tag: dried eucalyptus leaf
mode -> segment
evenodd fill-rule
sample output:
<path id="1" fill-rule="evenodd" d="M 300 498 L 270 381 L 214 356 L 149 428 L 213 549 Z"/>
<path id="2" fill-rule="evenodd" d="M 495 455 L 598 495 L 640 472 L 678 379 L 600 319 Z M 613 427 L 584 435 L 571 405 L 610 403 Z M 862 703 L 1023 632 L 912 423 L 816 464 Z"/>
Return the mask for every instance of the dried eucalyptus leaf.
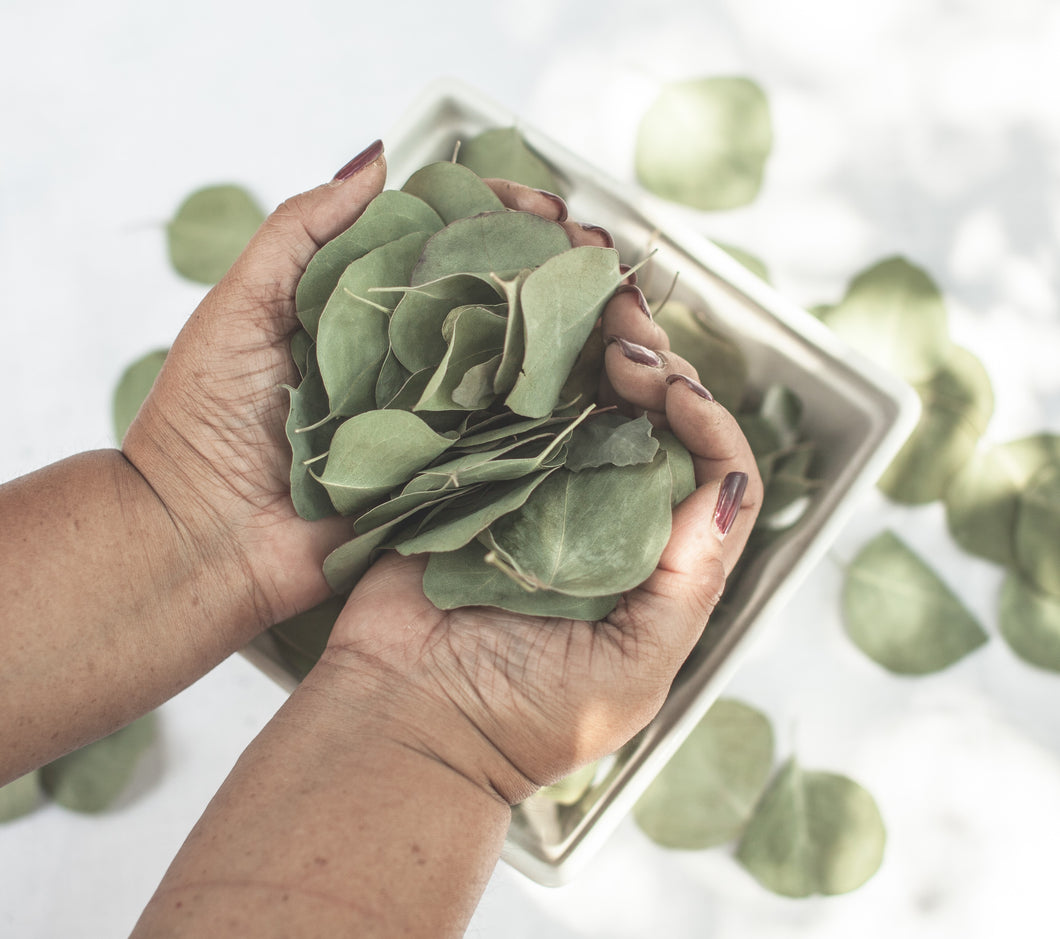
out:
<path id="1" fill-rule="evenodd" d="M 179 207 L 174 217 L 166 226 L 167 241 L 170 260 L 177 272 L 190 280 L 209 285 L 217 283 L 238 257 L 265 218 L 265 213 L 246 190 L 234 185 L 220 185 L 203 188 L 191 194 Z"/>
<path id="2" fill-rule="evenodd" d="M 790 389 L 783 385 L 774 383 L 768 386 L 764 392 L 757 413 L 772 425 L 776 430 L 780 448 L 787 449 L 796 444 L 800 438 L 799 427 L 802 414 L 802 403 L 800 398 Z"/>
<path id="3" fill-rule="evenodd" d="M 743 402 L 748 383 L 748 369 L 746 359 L 735 343 L 708 327 L 689 306 L 670 300 L 654 311 L 655 322 L 667 333 L 672 351 L 684 358 L 695 368 L 702 383 L 709 388 L 716 400 L 729 410 L 735 412 Z"/>
<path id="4" fill-rule="evenodd" d="M 636 137 L 635 170 L 639 182 L 658 196 L 702 210 L 730 209 L 751 203 L 760 190 L 766 161 L 772 149 L 772 128 L 768 102 L 761 88 L 749 79 L 738 77 L 716 77 L 671 83 L 664 87 L 641 121 Z"/>
<path id="5" fill-rule="evenodd" d="M 318 330 L 317 357 L 323 381 L 328 391 L 332 415 L 353 415 L 375 407 L 375 390 L 379 372 L 390 348 L 388 313 L 366 299 L 372 287 L 383 284 L 404 283 L 419 257 L 428 236 L 421 232 L 415 232 L 373 250 L 350 264 L 342 275 L 320 318 Z"/>
<path id="6" fill-rule="evenodd" d="M 308 520 L 316 520 L 336 514 L 328 493 L 309 471 L 310 461 L 327 450 L 338 424 L 335 420 L 321 422 L 329 413 L 328 399 L 314 357 L 309 364 L 309 371 L 296 390 L 289 388 L 290 404 L 285 430 L 292 452 L 290 480 L 292 500 L 298 515 Z"/>
<path id="7" fill-rule="evenodd" d="M 120 378 L 113 395 L 112 404 L 112 415 L 115 438 L 119 445 L 150 391 L 167 355 L 168 350 L 160 349 L 148 353 L 135 361 L 127 367 Z"/>
<path id="8" fill-rule="evenodd" d="M 496 449 L 465 454 L 448 461 L 425 468 L 405 487 L 404 492 L 463 488 L 481 483 L 503 482 L 521 478 L 542 468 L 557 452 L 567 434 L 544 433 L 525 440 L 510 441 Z"/>
<path id="9" fill-rule="evenodd" d="M 503 357 L 500 352 L 488 359 L 468 368 L 451 395 L 453 402 L 460 407 L 470 410 L 488 408 L 496 396 L 494 389 L 495 378 Z"/>
<path id="10" fill-rule="evenodd" d="M 34 811 L 42 803 L 39 770 L 34 770 L 0 787 L 0 824 L 22 817 Z"/>
<path id="11" fill-rule="evenodd" d="M 695 469 L 691 454 L 671 431 L 655 429 L 654 433 L 666 455 L 671 477 L 671 503 L 674 507 L 694 492 L 696 488 Z"/>
<path id="12" fill-rule="evenodd" d="M 402 483 L 445 451 L 453 443 L 450 438 L 436 433 L 416 415 L 402 410 L 374 410 L 361 413 L 342 423 L 334 434 L 324 470 L 317 477 L 327 490 L 336 509 L 342 514 L 354 514 L 370 506 L 394 487 Z M 369 452 L 373 459 L 364 459 Z"/>
<path id="13" fill-rule="evenodd" d="M 1020 496 L 1013 541 L 1017 566 L 1024 576 L 1039 589 L 1055 597 L 1060 597 L 1060 461 L 1042 468 L 1033 478 Z"/>
<path id="14" fill-rule="evenodd" d="M 1039 434 L 992 447 L 976 454 L 952 480 L 944 495 L 949 531 L 964 550 L 1007 567 L 1014 565 L 1013 534 L 1016 523 L 1019 494 L 1045 465 L 1051 462 L 1060 463 L 1060 434 Z"/>
<path id="15" fill-rule="evenodd" d="M 857 646 L 877 663 L 896 674 L 922 675 L 946 668 L 987 642 L 987 635 L 978 621 L 952 591 L 925 562 L 892 532 L 885 531 L 868 543 L 858 554 L 847 570 L 843 588 L 842 609 L 846 631 Z"/>
<path id="16" fill-rule="evenodd" d="M 602 619 L 612 611 L 618 599 L 617 595 L 600 597 L 576 597 L 545 590 L 528 591 L 486 560 L 486 549 L 476 541 L 456 551 L 430 554 L 424 575 L 423 586 L 425 595 L 437 607 L 444 610 L 468 606 L 491 606 L 521 614 L 591 621 Z"/>
<path id="17" fill-rule="evenodd" d="M 773 733 L 769 720 L 759 711 L 735 700 L 721 699 L 716 702 L 637 802 L 632 813 L 641 830 L 655 842 L 666 847 L 690 850 L 704 849 L 723 844 L 737 837 L 746 825 L 767 783 L 773 763 Z"/>
<path id="18" fill-rule="evenodd" d="M 347 600 L 347 595 L 338 595 L 329 598 L 311 609 L 287 619 L 273 626 L 271 632 L 281 654 L 298 675 L 299 681 L 306 676 L 322 655 L 335 623 Z"/>
<path id="19" fill-rule="evenodd" d="M 413 174 L 403 186 L 403 191 L 413 194 L 432 207 L 447 225 L 455 220 L 489 212 L 505 211 L 505 206 L 489 186 L 476 173 L 464 166 L 448 162 L 436 162 L 425 166 Z"/>
<path id="20" fill-rule="evenodd" d="M 809 472 L 815 451 L 811 445 L 803 445 L 774 460 L 769 477 L 760 514 L 763 519 L 768 519 L 786 510 L 796 502 L 810 494 L 818 488 L 819 482 L 812 478 Z"/>
<path id="21" fill-rule="evenodd" d="M 941 498 L 955 475 L 971 458 L 993 412 L 994 398 L 989 376 L 977 357 L 961 347 L 952 346 L 949 357 L 932 378 L 916 387 L 922 403 L 922 412 L 917 426 L 879 481 L 879 488 L 898 503 L 923 504 Z"/>
<path id="22" fill-rule="evenodd" d="M 411 377 L 413 373 L 404 367 L 394 354 L 391 347 L 387 353 L 379 372 L 376 383 L 375 394 L 375 408 L 385 408 L 394 400 Z"/>
<path id="23" fill-rule="evenodd" d="M 822 314 L 823 321 L 846 341 L 868 357 L 913 383 L 927 382 L 951 355 L 946 310 L 940 291 L 926 271 L 901 257 L 890 257 L 855 276 L 842 300 Z"/>
<path id="24" fill-rule="evenodd" d="M 374 198 L 350 228 L 327 243 L 314 254 L 298 284 L 295 301 L 299 318 L 312 337 L 316 339 L 317 325 L 321 314 L 346 268 L 353 262 L 373 250 L 415 232 L 434 233 L 443 227 L 443 221 L 430 206 L 409 193 L 387 190 Z"/>
<path id="25" fill-rule="evenodd" d="M 669 538 L 671 526 L 671 479 L 664 451 L 652 463 L 625 467 L 608 467 L 574 473 L 563 471 L 552 475 L 537 488 L 521 509 L 500 519 L 489 529 L 496 548 L 494 561 L 527 590 L 548 590 L 584 597 L 622 593 L 640 584 L 652 573 Z"/>
<path id="26" fill-rule="evenodd" d="M 498 278 L 497 282 L 504 292 L 507 299 L 508 307 L 507 327 L 501 363 L 494 378 L 494 390 L 499 395 L 509 393 L 514 386 L 522 366 L 525 349 L 525 325 L 520 296 L 524 284 L 531 272 L 526 269 L 507 279 Z"/>
<path id="27" fill-rule="evenodd" d="M 456 274 L 475 275 L 483 279 L 511 277 L 523 269 L 537 268 L 550 258 L 571 249 L 569 238 L 560 224 L 526 212 L 504 211 L 456 220 L 432 236 L 425 246 L 420 260 L 407 283 L 418 287 Z"/>
<path id="28" fill-rule="evenodd" d="M 886 834 L 876 802 L 862 786 L 843 775 L 805 770 L 792 758 L 780 771 L 751 817 L 737 851 L 738 861 L 766 888 L 783 896 L 804 897 L 816 894 L 833 895 L 853 891 L 873 876 L 882 861 Z"/>
<path id="29" fill-rule="evenodd" d="M 580 246 L 569 250 L 546 261 L 527 277 L 520 294 L 525 340 L 522 366 L 513 388 L 504 401 L 511 410 L 528 417 L 541 417 L 557 407 L 561 390 L 604 306 L 622 279 L 616 250 L 591 246 Z"/>
<path id="30" fill-rule="evenodd" d="M 40 774 L 42 787 L 57 803 L 70 810 L 83 813 L 99 813 L 110 807 L 129 784 L 140 758 L 156 739 L 156 715 L 152 712 L 104 738 L 64 756 L 42 768 Z"/>
<path id="31" fill-rule="evenodd" d="M 302 378 L 307 374 L 311 357 L 315 361 L 315 341 L 304 328 L 299 328 L 291 338 L 291 355 Z"/>
<path id="32" fill-rule="evenodd" d="M 1014 571 L 1010 571 L 1003 582 L 1001 590 L 999 619 L 1001 635 L 1013 651 L 1023 660 L 1040 668 L 1060 672 L 1060 598 L 1040 591 Z"/>
<path id="33" fill-rule="evenodd" d="M 546 162 L 531 150 L 518 130 L 513 128 L 492 128 L 461 144 L 457 157 L 459 163 L 469 168 L 480 177 L 506 179 L 531 187 L 562 195 L 562 183 Z"/>
<path id="34" fill-rule="evenodd" d="M 460 385 L 469 368 L 480 365 L 501 354 L 507 323 L 506 319 L 487 307 L 470 306 L 457 308 L 443 324 L 443 337 L 447 331 L 447 324 L 451 332 L 446 351 L 413 410 L 458 410 L 463 405 L 454 399 L 453 393 Z M 488 384 L 489 398 L 492 402 L 492 379 Z"/>
<path id="35" fill-rule="evenodd" d="M 593 417 L 581 425 L 573 435 L 568 446 L 565 468 L 573 472 L 607 465 L 626 466 L 651 462 L 659 448 L 659 441 L 652 434 L 652 425 L 645 415 L 634 420 L 614 412 L 604 412 Z"/>

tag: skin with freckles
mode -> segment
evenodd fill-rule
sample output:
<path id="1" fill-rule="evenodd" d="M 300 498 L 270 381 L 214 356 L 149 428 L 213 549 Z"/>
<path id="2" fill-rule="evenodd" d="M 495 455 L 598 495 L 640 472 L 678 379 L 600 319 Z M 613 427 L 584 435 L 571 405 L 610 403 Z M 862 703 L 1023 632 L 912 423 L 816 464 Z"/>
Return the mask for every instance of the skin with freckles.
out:
<path id="1" fill-rule="evenodd" d="M 691 451 L 698 488 L 674 511 L 672 535 L 653 574 L 600 622 L 541 619 L 476 607 L 440 612 L 422 595 L 423 558 L 385 555 L 357 585 L 319 663 L 241 757 L 172 864 L 134 931 L 134 936 L 460 936 L 499 855 L 514 802 L 623 744 L 657 712 L 680 665 L 699 637 L 751 530 L 763 494 L 752 453 L 730 414 L 676 374 L 699 379 L 644 311 L 639 291 L 622 289 L 602 312 L 607 391 L 627 412 L 644 412 L 673 431 Z M 350 534 L 348 519 L 309 523 L 297 517 L 289 498 L 285 383 L 297 378 L 287 342 L 298 326 L 293 297 L 299 277 L 317 247 L 349 226 L 384 184 L 385 160 L 370 147 L 328 183 L 285 202 L 268 219 L 237 263 L 191 315 L 120 451 L 81 455 L 0 488 L 0 513 L 11 536 L 0 542 L 0 641 L 5 649 L 5 681 L 0 684 L 0 780 L 9 779 L 142 714 L 208 670 L 262 629 L 327 597 L 320 562 Z M 573 245 L 609 243 L 605 232 L 567 219 L 565 204 L 553 195 L 493 179 L 503 203 L 563 223 Z M 714 519 L 724 480 L 745 472 L 748 484 L 722 529 Z"/>

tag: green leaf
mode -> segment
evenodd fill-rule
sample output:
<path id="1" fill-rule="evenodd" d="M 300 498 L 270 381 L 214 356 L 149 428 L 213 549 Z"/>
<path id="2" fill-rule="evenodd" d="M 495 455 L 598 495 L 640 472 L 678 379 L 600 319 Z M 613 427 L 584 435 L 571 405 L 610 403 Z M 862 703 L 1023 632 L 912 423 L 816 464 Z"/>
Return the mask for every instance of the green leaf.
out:
<path id="1" fill-rule="evenodd" d="M 857 646 L 878 664 L 898 674 L 919 675 L 941 670 L 951 665 L 986 642 L 987 636 L 980 624 L 944 582 L 903 542 L 891 532 L 885 531 L 867 544 L 858 554 L 847 570 L 842 597 L 842 609 L 846 631 Z"/>
<path id="2" fill-rule="evenodd" d="M 414 286 L 425 285 L 455 274 L 470 274 L 485 280 L 511 277 L 521 270 L 537 268 L 550 258 L 570 249 L 570 240 L 562 226 L 557 223 L 529 213 L 506 210 L 454 221 L 431 237 L 424 247 L 423 256 L 407 282 Z"/>
<path id="3" fill-rule="evenodd" d="M 638 586 L 652 573 L 668 540 L 671 526 L 671 479 L 664 451 L 652 463 L 626 467 L 609 467 L 573 473 L 564 470 L 549 477 L 531 496 L 521 509 L 498 520 L 490 529 L 493 549 L 490 559 L 527 590 L 545 589 L 583 597 L 617 594 Z"/>
<path id="4" fill-rule="evenodd" d="M 423 201 L 408 193 L 386 190 L 376 196 L 350 228 L 330 241 L 314 254 L 298 284 L 295 301 L 297 313 L 306 330 L 315 340 L 320 316 L 346 268 L 353 262 L 371 251 L 415 232 L 433 233 L 444 227 L 441 218 Z"/>
<path id="5" fill-rule="evenodd" d="M 686 360 L 696 369 L 700 380 L 711 392 L 717 401 L 732 412 L 738 410 L 744 398 L 748 384 L 748 369 L 745 357 L 734 342 L 709 328 L 689 306 L 670 299 L 655 311 L 654 320 L 667 333 L 672 351 Z"/>
<path id="6" fill-rule="evenodd" d="M 328 399 L 314 357 L 309 363 L 309 370 L 297 389 L 288 388 L 290 403 L 285 429 L 292 452 L 290 480 L 292 500 L 298 515 L 309 520 L 317 520 L 336 514 L 326 489 L 310 474 L 309 467 L 314 458 L 327 451 L 338 424 L 338 420 L 322 421 L 329 413 Z"/>
<path id="7" fill-rule="evenodd" d="M 115 389 L 112 401 L 112 414 L 115 440 L 120 444 L 143 403 L 150 391 L 167 355 L 168 350 L 160 349 L 148 353 L 135 361 L 125 369 Z"/>
<path id="8" fill-rule="evenodd" d="M 482 364 L 500 355 L 503 345 L 507 320 L 486 306 L 457 307 L 452 313 L 452 319 L 446 319 L 452 330 L 447 349 L 414 409 L 430 411 L 460 409 L 463 405 L 454 399 L 454 394 L 469 369 Z M 492 396 L 492 379 L 487 384 L 490 401 Z M 443 323 L 443 337 L 446 330 Z"/>
<path id="9" fill-rule="evenodd" d="M 456 551 L 430 554 L 424 575 L 423 586 L 425 595 L 437 607 L 443 610 L 469 606 L 492 606 L 512 612 L 534 616 L 555 617 L 588 621 L 596 621 L 608 615 L 617 603 L 618 596 L 590 597 L 576 597 L 545 590 L 527 591 L 499 569 L 485 560 L 487 551 L 479 542 L 473 542 Z"/>
<path id="10" fill-rule="evenodd" d="M 1040 668 L 1060 672 L 1060 598 L 1041 592 L 1014 571 L 1010 571 L 1003 582 L 1001 590 L 999 619 L 1001 634 L 1010 647 L 1021 659 Z"/>
<path id="11" fill-rule="evenodd" d="M 772 148 L 772 129 L 768 102 L 759 85 L 743 77 L 714 77 L 673 83 L 664 87 L 641 121 L 636 137 L 635 170 L 639 182 L 658 196 L 702 210 L 730 209 L 751 203 L 760 190 L 766 161 Z"/>
<path id="12" fill-rule="evenodd" d="M 156 715 L 152 712 L 112 734 L 52 762 L 41 769 L 41 783 L 45 791 L 59 804 L 73 811 L 84 813 L 97 813 L 106 810 L 117 800 L 131 780 L 139 760 L 156 738 Z"/>
<path id="13" fill-rule="evenodd" d="M 821 314 L 823 321 L 841 337 L 865 355 L 913 383 L 927 382 L 946 362 L 950 355 L 947 314 L 941 293 L 927 272 L 901 257 L 891 257 L 880 262 L 855 277 L 842 301 Z"/>
<path id="14" fill-rule="evenodd" d="M 428 236 L 421 232 L 414 232 L 371 251 L 347 267 L 320 317 L 317 356 L 324 385 L 328 389 L 332 415 L 354 415 L 374 407 L 376 383 L 390 346 L 388 313 L 369 299 L 372 287 L 406 282 Z"/>
<path id="15" fill-rule="evenodd" d="M 42 803 L 39 776 L 39 771 L 34 770 L 0 787 L 0 825 L 31 813 Z"/>
<path id="16" fill-rule="evenodd" d="M 993 412 L 994 398 L 989 376 L 977 357 L 961 347 L 953 346 L 947 360 L 930 380 L 915 387 L 922 402 L 922 412 L 917 426 L 879 481 L 879 488 L 897 502 L 908 504 L 924 504 L 942 497 L 953 478 L 972 456 Z"/>
<path id="17" fill-rule="evenodd" d="M 520 294 L 525 340 L 522 366 L 513 388 L 505 402 L 511 410 L 528 417 L 544 416 L 557 406 L 560 393 L 604 306 L 622 279 L 616 250 L 591 246 L 580 246 L 551 258 L 527 277 Z"/>
<path id="18" fill-rule="evenodd" d="M 185 199 L 166 228 L 169 256 L 172 264 L 179 274 L 193 281 L 210 285 L 218 282 L 238 257 L 265 218 L 265 213 L 247 191 L 235 185 L 219 185 L 200 189 Z"/>
<path id="19" fill-rule="evenodd" d="M 317 478 L 327 490 L 336 509 L 342 514 L 356 514 L 371 505 L 395 486 L 402 483 L 445 451 L 452 443 L 451 439 L 436 433 L 416 415 L 400 410 L 372 410 L 357 415 L 342 423 L 334 434 L 324 470 Z"/>
<path id="20" fill-rule="evenodd" d="M 333 627 L 347 600 L 347 595 L 336 595 L 307 611 L 289 618 L 273 626 L 271 632 L 281 654 L 298 675 L 299 681 L 306 676 L 322 655 Z"/>
<path id="21" fill-rule="evenodd" d="M 691 850 L 708 848 L 723 844 L 737 837 L 744 828 L 767 783 L 773 762 L 773 733 L 769 721 L 762 713 L 738 701 L 722 699 L 716 702 L 637 802 L 633 814 L 638 825 L 653 841 L 666 847 Z"/>
<path id="22" fill-rule="evenodd" d="M 598 762 L 593 762 L 579 769 L 555 783 L 540 789 L 535 795 L 560 805 L 568 806 L 576 804 L 589 790 L 594 782 L 598 767 Z"/>
<path id="23" fill-rule="evenodd" d="M 606 412 L 591 417 L 575 431 L 568 447 L 565 467 L 572 472 L 609 465 L 626 466 L 651 462 L 659 448 L 659 441 L 652 434 L 652 425 L 645 415 L 634 420 L 614 412 Z"/>
<path id="24" fill-rule="evenodd" d="M 1040 434 L 1015 440 L 977 453 L 952 480 L 944 495 L 948 527 L 955 540 L 968 552 L 1007 567 L 1015 563 L 1013 539 L 1017 516 L 1019 495 L 1037 473 L 1050 462 L 1060 463 L 1060 435 Z"/>
<path id="25" fill-rule="evenodd" d="M 473 171 L 464 166 L 448 162 L 436 162 L 423 167 L 410 177 L 403 187 L 403 191 L 413 194 L 432 207 L 447 225 L 455 220 L 489 212 L 498 212 L 506 210 L 504 204 L 488 185 Z"/>
<path id="26" fill-rule="evenodd" d="M 1014 535 L 1014 546 L 1017 566 L 1027 579 L 1041 590 L 1055 597 L 1060 597 L 1060 461 L 1041 468 L 1020 496 Z"/>
<path id="27" fill-rule="evenodd" d="M 500 178 L 561 195 L 563 188 L 559 179 L 546 162 L 530 149 L 517 128 L 492 128 L 461 144 L 456 160 L 483 178 Z"/>
<path id="28" fill-rule="evenodd" d="M 694 492 L 696 488 L 695 469 L 691 454 L 671 431 L 655 429 L 654 434 L 659 441 L 661 448 L 666 451 L 667 461 L 671 476 L 671 503 L 674 507 Z"/>
<path id="29" fill-rule="evenodd" d="M 792 758 L 780 771 L 755 810 L 738 847 L 737 859 L 766 888 L 783 896 L 804 897 L 816 894 L 833 895 L 853 891 L 874 875 L 882 860 L 886 834 L 876 802 L 862 786 L 847 777 L 830 773 L 805 771 Z"/>

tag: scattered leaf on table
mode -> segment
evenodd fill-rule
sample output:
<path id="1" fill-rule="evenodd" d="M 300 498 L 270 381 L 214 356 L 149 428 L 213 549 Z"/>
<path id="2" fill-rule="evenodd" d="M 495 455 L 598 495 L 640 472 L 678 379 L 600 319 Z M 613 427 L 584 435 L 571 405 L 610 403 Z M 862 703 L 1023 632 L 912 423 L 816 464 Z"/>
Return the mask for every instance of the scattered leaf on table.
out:
<path id="1" fill-rule="evenodd" d="M 993 412 L 994 398 L 989 376 L 978 358 L 961 347 L 953 346 L 946 361 L 929 380 L 916 386 L 923 407 L 917 427 L 879 480 L 879 488 L 894 500 L 904 504 L 923 504 L 941 498 L 953 478 L 972 456 Z"/>
<path id="2" fill-rule="evenodd" d="M 876 873 L 882 861 L 886 837 L 883 821 L 873 797 L 859 784 L 842 775 L 802 769 L 793 758 L 780 771 L 761 800 L 747 826 L 737 852 L 737 859 L 764 887 L 780 895 L 792 897 L 842 894 L 858 888 Z"/>
<path id="3" fill-rule="evenodd" d="M 118 382 L 112 399 L 112 412 L 115 440 L 120 443 L 151 389 L 166 357 L 168 350 L 162 349 L 148 353 L 135 361 L 126 368 Z"/>
<path id="4" fill-rule="evenodd" d="M 872 540 L 859 552 L 847 570 L 842 593 L 842 611 L 846 632 L 859 648 L 880 665 L 899 674 L 918 675 L 938 671 L 951 665 L 986 642 L 987 636 L 980 624 L 953 592 L 924 561 L 892 532 L 885 531 Z"/>
<path id="5" fill-rule="evenodd" d="M 466 141 L 462 141 L 457 154 L 458 162 L 474 171 L 479 177 L 507 179 L 530 187 L 562 195 L 562 184 L 546 162 L 531 150 L 518 130 L 513 128 L 491 128 Z"/>
<path id="6" fill-rule="evenodd" d="M 1039 471 L 1020 495 L 1014 535 L 1014 547 L 1017 566 L 1027 579 L 1042 591 L 1060 599 L 1060 461 L 1050 464 Z"/>
<path id="7" fill-rule="evenodd" d="M 64 756 L 42 768 L 40 772 L 43 789 L 59 804 L 73 811 L 85 813 L 96 813 L 104 811 L 114 803 L 129 784 L 140 759 L 156 738 L 156 715 L 151 712 L 123 728 L 95 742 Z"/>
<path id="8" fill-rule="evenodd" d="M 166 228 L 170 260 L 178 273 L 191 280 L 210 285 L 218 282 L 235 261 L 265 218 L 265 214 L 253 197 L 242 188 L 231 184 L 203 188 L 193 193 L 183 202 Z"/>
<path id="9" fill-rule="evenodd" d="M 767 98 L 759 86 L 749 79 L 738 77 L 715 77 L 673 83 L 665 86 L 643 117 L 636 136 L 635 169 L 639 182 L 658 196 L 702 210 L 730 209 L 751 203 L 760 190 L 766 161 L 772 148 L 772 128 Z"/>
<path id="10" fill-rule="evenodd" d="M 1015 563 L 1013 536 L 1016 523 L 1019 495 L 1037 473 L 1049 462 L 1060 463 L 1060 435 L 1044 433 L 1015 440 L 978 452 L 952 480 L 944 495 L 948 527 L 955 540 L 968 552 L 1007 567 Z"/>
<path id="11" fill-rule="evenodd" d="M 0 787 L 0 824 L 19 818 L 32 812 L 42 803 L 41 792 L 38 770 L 34 770 Z"/>
<path id="12" fill-rule="evenodd" d="M 855 277 L 842 300 L 822 313 L 822 320 L 846 341 L 868 357 L 913 383 L 928 381 L 949 357 L 950 349 L 946 308 L 938 287 L 924 270 L 901 257 L 892 257 L 878 263 Z"/>
<path id="13" fill-rule="evenodd" d="M 1044 594 L 1014 571 L 1009 571 L 1001 587 L 999 623 L 1001 635 L 1016 654 L 1023 660 L 1041 668 L 1060 672 L 1060 597 Z"/>
<path id="14" fill-rule="evenodd" d="M 758 711 L 736 700 L 722 699 L 716 702 L 636 803 L 633 814 L 638 826 L 655 842 L 667 847 L 685 849 L 704 849 L 725 843 L 737 837 L 744 828 L 767 783 L 773 763 L 773 732 L 768 719 Z"/>

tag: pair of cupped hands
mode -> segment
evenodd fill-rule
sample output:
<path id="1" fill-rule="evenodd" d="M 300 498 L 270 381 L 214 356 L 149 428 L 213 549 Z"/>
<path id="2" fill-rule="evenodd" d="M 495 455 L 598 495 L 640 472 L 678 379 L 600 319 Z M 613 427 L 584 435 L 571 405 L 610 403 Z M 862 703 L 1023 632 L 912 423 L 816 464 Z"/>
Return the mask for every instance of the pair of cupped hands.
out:
<path id="1" fill-rule="evenodd" d="M 753 526 L 763 491 L 752 453 L 734 418 L 712 398 L 691 365 L 669 350 L 667 335 L 654 323 L 640 289 L 629 283 L 619 288 L 602 313 L 607 394 L 628 411 L 647 412 L 654 423 L 669 427 L 692 453 L 698 489 L 674 510 L 672 536 L 653 574 L 598 623 L 535 618 L 484 607 L 438 611 L 421 591 L 424 558 L 386 553 L 352 592 L 313 676 L 316 687 L 378 711 L 399 742 L 428 753 L 509 803 L 614 750 L 645 725 L 659 709 L 680 666 L 697 641 Z M 320 568 L 327 554 L 352 535 L 348 518 L 309 522 L 296 515 L 289 494 L 290 451 L 283 432 L 289 400 L 283 386 L 299 381 L 288 343 L 299 325 L 293 296 L 312 253 L 351 224 L 385 184 L 386 164 L 378 143 L 342 169 L 333 181 L 283 202 L 268 218 L 233 267 L 203 300 L 175 341 L 158 380 L 123 442 L 123 451 L 163 501 L 175 526 L 206 567 L 243 569 L 263 629 L 320 602 L 330 594 Z M 570 221 L 561 198 L 505 181 L 488 180 L 506 206 L 563 223 L 573 244 L 611 244 L 603 229 Z"/>

